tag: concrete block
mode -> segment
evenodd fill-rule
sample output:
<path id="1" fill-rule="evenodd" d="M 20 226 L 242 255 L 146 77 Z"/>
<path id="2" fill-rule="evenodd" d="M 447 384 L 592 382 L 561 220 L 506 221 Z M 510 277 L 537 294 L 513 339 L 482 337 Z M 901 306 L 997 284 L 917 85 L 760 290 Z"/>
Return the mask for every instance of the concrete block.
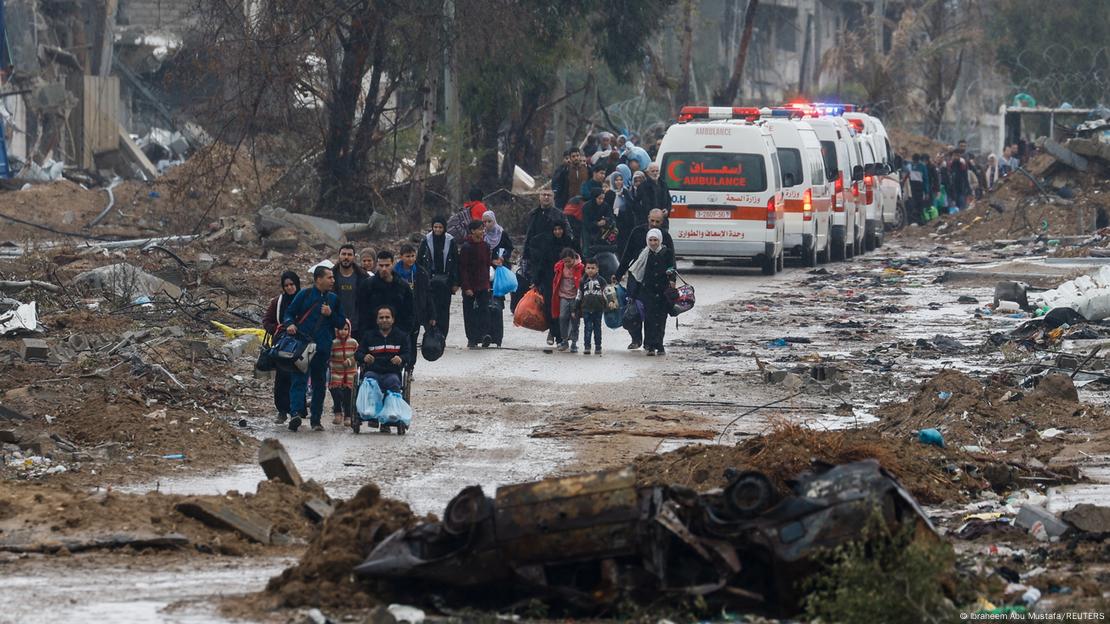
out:
<path id="1" fill-rule="evenodd" d="M 27 440 L 21 440 L 19 443 L 20 448 L 26 453 L 43 457 L 51 455 L 56 450 L 56 444 L 49 434 L 41 433 Z"/>
<path id="2" fill-rule="evenodd" d="M 1110 533 L 1110 507 L 1098 506 L 1087 503 L 1080 503 L 1070 510 L 1063 512 L 1062 519 L 1083 532 L 1101 534 Z"/>
<path id="3" fill-rule="evenodd" d="M 210 354 L 207 342 L 203 340 L 191 339 L 181 341 L 187 352 L 195 358 L 207 358 Z"/>
<path id="4" fill-rule="evenodd" d="M 271 523 L 256 514 L 246 511 L 238 511 L 223 503 L 198 499 L 195 499 L 176 504 L 175 509 L 184 515 L 198 520 L 210 526 L 234 530 L 253 541 L 269 545 L 272 527 Z"/>
<path id="5" fill-rule="evenodd" d="M 276 479 L 287 484 L 299 487 L 304 481 L 283 446 L 277 439 L 270 438 L 263 441 L 259 451 L 258 462 L 265 472 L 267 479 Z"/>
<path id="6" fill-rule="evenodd" d="M 36 360 L 40 360 L 45 361 L 49 355 L 49 348 L 45 340 L 32 338 L 25 338 L 21 340 L 20 355 L 25 361 Z"/>
<path id="7" fill-rule="evenodd" d="M 251 334 L 245 334 L 223 344 L 221 350 L 230 358 L 237 358 L 241 356 L 258 343 L 258 339 L 257 335 Z"/>
<path id="8" fill-rule="evenodd" d="M 326 501 L 319 499 L 313 499 L 304 503 L 306 513 L 311 520 L 315 522 L 321 522 L 330 516 L 334 511 L 334 507 Z"/>
<path id="9" fill-rule="evenodd" d="M 1015 525 L 1026 529 L 1032 531 L 1037 523 L 1043 525 L 1048 537 L 1057 537 L 1062 535 L 1068 530 L 1069 526 L 1058 518 L 1053 514 L 1042 507 L 1035 505 L 1027 504 L 1023 505 L 1014 521 Z"/>
<path id="10" fill-rule="evenodd" d="M 22 438 L 22 435 L 20 431 L 16 429 L 0 429 L 0 443 L 18 444 Z"/>
<path id="11" fill-rule="evenodd" d="M 196 258 L 195 264 L 198 271 L 204 272 L 208 271 L 214 267 L 216 263 L 216 259 L 211 254 L 205 253 L 199 253 Z"/>

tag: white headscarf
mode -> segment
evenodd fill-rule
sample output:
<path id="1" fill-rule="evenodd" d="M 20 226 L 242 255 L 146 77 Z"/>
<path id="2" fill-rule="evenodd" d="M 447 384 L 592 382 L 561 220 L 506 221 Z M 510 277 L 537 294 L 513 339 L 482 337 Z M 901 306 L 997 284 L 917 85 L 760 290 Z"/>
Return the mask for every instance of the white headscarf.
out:
<path id="1" fill-rule="evenodd" d="M 663 240 L 661 231 L 657 228 L 651 228 L 646 235 L 646 244 L 637 258 L 629 268 L 630 274 L 635 278 L 637 282 L 643 282 L 646 267 L 650 253 L 657 253 L 663 249 L 662 240 Z M 660 242 L 656 249 L 651 249 L 650 239 L 654 238 Z"/>

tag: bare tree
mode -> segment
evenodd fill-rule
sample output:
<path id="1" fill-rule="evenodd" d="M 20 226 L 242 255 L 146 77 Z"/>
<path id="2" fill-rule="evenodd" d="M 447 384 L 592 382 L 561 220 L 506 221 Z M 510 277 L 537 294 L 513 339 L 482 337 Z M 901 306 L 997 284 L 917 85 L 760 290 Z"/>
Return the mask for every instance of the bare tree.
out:
<path id="1" fill-rule="evenodd" d="M 727 106 L 735 103 L 737 97 L 748 50 L 752 37 L 756 12 L 758 8 L 759 0 L 748 0 L 748 4 L 745 10 L 743 32 L 730 77 L 726 84 L 714 94 L 714 104 Z"/>

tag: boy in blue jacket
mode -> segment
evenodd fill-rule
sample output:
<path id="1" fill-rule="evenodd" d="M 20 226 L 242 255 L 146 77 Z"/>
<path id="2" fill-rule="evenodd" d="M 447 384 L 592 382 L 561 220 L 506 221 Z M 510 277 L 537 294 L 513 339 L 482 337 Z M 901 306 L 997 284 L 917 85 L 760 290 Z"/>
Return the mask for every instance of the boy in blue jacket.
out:
<path id="1" fill-rule="evenodd" d="M 327 374 L 332 343 L 336 329 L 344 327 L 346 322 L 336 294 L 332 292 L 334 285 L 334 275 L 331 269 L 319 265 L 313 272 L 314 283 L 312 287 L 301 290 L 286 309 L 282 320 L 288 334 L 295 335 L 301 333 L 316 344 L 316 352 L 309 364 L 308 373 L 293 372 L 290 392 L 290 404 L 291 416 L 288 427 L 291 431 L 297 431 L 305 414 L 307 385 L 310 377 L 313 391 L 311 401 L 310 420 L 312 431 L 324 431 L 321 421 L 325 396 L 327 392 Z"/>

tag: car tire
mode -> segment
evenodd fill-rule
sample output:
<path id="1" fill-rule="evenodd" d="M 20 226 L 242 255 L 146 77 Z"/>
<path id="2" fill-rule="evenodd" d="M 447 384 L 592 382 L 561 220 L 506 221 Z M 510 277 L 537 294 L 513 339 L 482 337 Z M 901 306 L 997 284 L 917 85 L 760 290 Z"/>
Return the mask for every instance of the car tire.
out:
<path id="1" fill-rule="evenodd" d="M 849 257 L 848 252 L 848 246 L 843 241 L 837 240 L 833 240 L 830 244 L 831 261 L 841 261 L 845 260 Z"/>
<path id="2" fill-rule="evenodd" d="M 873 234 L 867 234 L 865 233 L 864 237 L 863 246 L 865 251 L 868 252 L 875 250 L 875 242 L 876 236 Z"/>
<path id="3" fill-rule="evenodd" d="M 833 242 L 831 238 L 827 236 L 826 241 L 825 249 L 819 252 L 817 260 L 819 264 L 828 264 L 832 259 L 832 254 Z"/>
<path id="4" fill-rule="evenodd" d="M 875 235 L 874 247 L 877 249 L 882 247 L 884 242 L 884 234 L 881 232 L 877 232 Z"/>
<path id="5" fill-rule="evenodd" d="M 785 262 L 784 253 L 780 252 L 777 257 L 776 262 L 776 273 L 780 273 L 784 270 Z"/>
<path id="6" fill-rule="evenodd" d="M 802 259 L 804 267 L 816 267 L 818 262 L 818 255 L 816 247 L 815 237 L 814 242 L 808 247 L 803 246 L 802 251 Z"/>

